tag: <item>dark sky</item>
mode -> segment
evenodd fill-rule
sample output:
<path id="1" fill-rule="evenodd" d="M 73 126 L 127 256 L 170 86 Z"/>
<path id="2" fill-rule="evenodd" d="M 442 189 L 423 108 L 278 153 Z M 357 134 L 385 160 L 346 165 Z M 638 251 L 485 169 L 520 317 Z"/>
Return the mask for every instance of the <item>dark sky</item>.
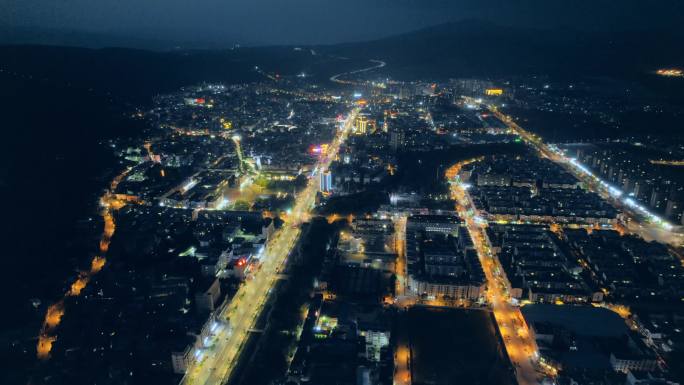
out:
<path id="1" fill-rule="evenodd" d="M 130 39 L 143 39 L 203 46 L 229 46 L 236 42 L 248 45 L 265 44 L 305 44 L 328 43 L 373 39 L 448 21 L 467 19 L 484 19 L 502 24 L 535 27 L 569 26 L 582 29 L 590 28 L 611 29 L 654 27 L 674 27 L 684 22 L 684 1 L 674 0 L 389 0 L 0 0 L 0 30 L 4 31 L 1 41 L 21 40 L 22 33 L 41 31 L 40 39 L 48 40 L 58 35 L 54 31 L 114 36 Z"/>

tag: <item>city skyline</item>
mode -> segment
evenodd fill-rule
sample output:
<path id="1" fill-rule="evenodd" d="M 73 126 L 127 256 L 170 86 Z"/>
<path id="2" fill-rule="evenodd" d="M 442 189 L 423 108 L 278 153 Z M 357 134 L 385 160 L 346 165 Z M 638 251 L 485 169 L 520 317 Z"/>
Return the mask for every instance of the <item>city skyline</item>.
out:
<path id="1" fill-rule="evenodd" d="M 0 17 L 0 105 L 5 132 L 0 150 L 0 200 L 5 201 L 0 256 L 7 313 L 0 321 L 0 354 L 9 369 L 0 373 L 1 384 L 320 385 L 647 385 L 684 383 L 684 96 L 684 36 L 678 28 L 682 4 L 569 3 L 437 1 L 309 2 L 202 3 L 191 7 L 184 3 L 68 3 L 46 6 L 0 0 L 11 12 Z"/>

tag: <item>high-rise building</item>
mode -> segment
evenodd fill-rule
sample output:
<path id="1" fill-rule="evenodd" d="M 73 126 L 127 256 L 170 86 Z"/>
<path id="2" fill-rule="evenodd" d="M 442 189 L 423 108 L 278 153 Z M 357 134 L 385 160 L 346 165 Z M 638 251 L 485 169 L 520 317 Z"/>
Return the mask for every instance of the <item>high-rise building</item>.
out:
<path id="1" fill-rule="evenodd" d="M 665 216 L 670 219 L 676 222 L 680 222 L 682 217 L 682 206 L 680 202 L 680 197 L 675 196 L 671 196 L 667 201 L 665 209 Z"/>
<path id="2" fill-rule="evenodd" d="M 390 147 L 394 150 L 401 149 L 404 145 L 404 132 L 395 129 L 390 132 Z"/>
<path id="3" fill-rule="evenodd" d="M 389 114 L 387 110 L 385 110 L 383 114 L 382 130 L 384 133 L 388 133 L 389 129 L 389 121 L 388 123 L 389 118 Z"/>
<path id="4" fill-rule="evenodd" d="M 642 180 L 640 179 L 635 181 L 634 186 L 633 193 L 636 198 L 642 200 L 648 200 L 650 197 L 651 186 L 648 181 Z"/>
<path id="5" fill-rule="evenodd" d="M 368 116 L 364 115 L 359 115 L 356 119 L 354 125 L 355 131 L 354 129 L 355 134 L 360 135 L 364 135 L 368 132 L 369 126 L 369 121 Z"/>
<path id="6" fill-rule="evenodd" d="M 322 192 L 331 192 L 333 188 L 332 185 L 332 175 L 330 171 L 329 170 L 325 170 L 320 172 L 319 177 L 319 190 Z"/>
<path id="7" fill-rule="evenodd" d="M 367 129 L 370 133 L 374 134 L 378 132 L 377 126 L 377 122 L 375 119 L 371 119 L 368 124 Z"/>
<path id="8" fill-rule="evenodd" d="M 402 85 L 399 90 L 399 96 L 398 94 L 399 99 L 408 99 L 416 95 L 416 90 L 414 85 L 410 84 L 405 84 L 407 85 Z"/>
<path id="9" fill-rule="evenodd" d="M 666 205 L 667 197 L 666 191 L 662 186 L 657 186 L 653 190 L 649 202 L 650 207 L 658 211 L 660 210 L 664 210 Z"/>

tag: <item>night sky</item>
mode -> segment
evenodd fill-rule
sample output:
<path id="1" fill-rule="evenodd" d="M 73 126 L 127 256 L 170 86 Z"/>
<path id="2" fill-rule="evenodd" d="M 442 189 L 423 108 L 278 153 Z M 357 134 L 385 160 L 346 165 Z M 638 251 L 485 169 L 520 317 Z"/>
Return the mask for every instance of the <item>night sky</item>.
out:
<path id="1" fill-rule="evenodd" d="M 560 27 L 612 29 L 641 28 L 676 28 L 684 18 L 684 2 L 676 0 L 651 1 L 633 0 L 566 0 L 339 0 L 0 0 L 0 42 L 20 42 L 22 33 L 42 31 L 46 39 L 56 32 L 85 33 L 119 37 L 129 39 L 144 39 L 195 46 L 227 47 L 236 42 L 246 45 L 335 43 L 383 37 L 449 21 L 468 19 L 484 19 L 501 24 L 530 27 Z"/>

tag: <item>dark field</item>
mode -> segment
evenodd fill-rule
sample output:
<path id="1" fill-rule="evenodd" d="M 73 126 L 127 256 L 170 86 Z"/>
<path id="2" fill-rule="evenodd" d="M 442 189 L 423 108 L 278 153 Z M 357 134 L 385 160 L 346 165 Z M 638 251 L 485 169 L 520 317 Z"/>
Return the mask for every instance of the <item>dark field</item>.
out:
<path id="1" fill-rule="evenodd" d="M 412 360 L 412 384 L 487 385 L 514 385 L 515 381 L 511 367 L 501 345 L 499 344 L 496 329 L 489 312 L 477 310 L 461 310 L 415 307 L 406 312 L 399 314 L 398 327 L 398 340 L 405 340 L 407 336 L 411 346 Z"/>

